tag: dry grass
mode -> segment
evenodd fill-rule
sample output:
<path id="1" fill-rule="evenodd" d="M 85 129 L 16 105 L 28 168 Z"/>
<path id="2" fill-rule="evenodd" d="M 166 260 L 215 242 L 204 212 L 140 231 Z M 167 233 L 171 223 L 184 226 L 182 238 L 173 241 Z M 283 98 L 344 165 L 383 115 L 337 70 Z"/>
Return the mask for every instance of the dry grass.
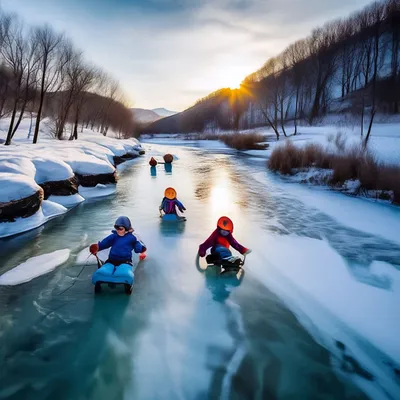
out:
<path id="1" fill-rule="evenodd" d="M 400 205 L 400 167 L 387 165 L 378 162 L 370 152 L 358 147 L 346 148 L 340 143 L 335 147 L 344 149 L 340 153 L 330 152 L 326 150 L 321 146 L 317 144 L 309 144 L 303 147 L 298 147 L 289 141 L 285 145 L 276 147 L 273 151 L 268 162 L 269 169 L 284 174 L 293 174 L 297 168 L 306 168 L 315 167 L 325 169 L 332 169 L 332 176 L 329 182 L 330 185 L 339 186 L 343 185 L 347 180 L 359 180 L 360 184 L 360 190 L 367 191 L 380 191 L 379 196 L 386 196 L 388 192 L 393 192 L 393 202 Z"/>
<path id="2" fill-rule="evenodd" d="M 221 135 L 219 139 L 228 146 L 235 149 L 240 150 L 263 150 L 269 147 L 269 145 L 261 142 L 265 142 L 265 136 L 255 132 L 250 133 L 237 133 Z"/>

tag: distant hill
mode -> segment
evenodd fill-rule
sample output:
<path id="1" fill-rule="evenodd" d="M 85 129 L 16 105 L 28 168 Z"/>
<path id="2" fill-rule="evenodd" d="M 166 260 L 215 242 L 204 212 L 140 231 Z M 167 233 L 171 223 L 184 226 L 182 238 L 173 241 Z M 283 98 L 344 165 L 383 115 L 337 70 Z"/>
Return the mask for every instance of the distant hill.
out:
<path id="1" fill-rule="evenodd" d="M 137 108 L 131 108 L 135 120 L 140 123 L 145 124 L 149 124 L 154 122 L 162 118 L 168 117 L 177 114 L 176 112 L 168 110 L 164 108 L 159 108 L 151 110 L 147 109 Z"/>
<path id="2" fill-rule="evenodd" d="M 162 117 L 166 117 L 171 116 L 175 114 L 177 114 L 177 112 L 168 110 L 164 108 L 157 108 L 152 110 L 153 111 L 157 114 Z"/>
<path id="3" fill-rule="evenodd" d="M 185 133 L 202 131 L 208 127 L 217 124 L 221 127 L 225 127 L 225 121 L 229 120 L 231 113 L 228 99 L 232 98 L 232 90 L 228 88 L 223 88 L 198 101 L 195 105 L 179 113 L 160 119 L 149 124 L 143 128 L 142 133 L 176 133 L 180 132 Z"/>
<path id="4" fill-rule="evenodd" d="M 133 114 L 135 121 L 146 124 L 147 123 L 151 123 L 160 119 L 163 116 L 161 116 L 152 110 L 137 108 L 132 108 L 131 110 Z"/>

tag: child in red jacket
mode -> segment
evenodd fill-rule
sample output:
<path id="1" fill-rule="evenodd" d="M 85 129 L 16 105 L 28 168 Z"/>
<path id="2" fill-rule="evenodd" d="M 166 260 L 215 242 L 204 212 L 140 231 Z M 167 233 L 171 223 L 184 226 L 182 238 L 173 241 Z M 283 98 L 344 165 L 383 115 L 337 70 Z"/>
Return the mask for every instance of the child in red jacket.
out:
<path id="1" fill-rule="evenodd" d="M 228 217 L 224 216 L 217 221 L 217 228 L 204 243 L 200 244 L 198 253 L 200 257 L 205 257 L 207 249 L 211 247 L 211 254 L 206 257 L 207 263 L 214 263 L 220 260 L 234 261 L 229 247 L 231 246 L 243 255 L 250 254 L 251 250 L 243 246 L 236 241 L 232 235 L 234 226 L 232 221 Z"/>

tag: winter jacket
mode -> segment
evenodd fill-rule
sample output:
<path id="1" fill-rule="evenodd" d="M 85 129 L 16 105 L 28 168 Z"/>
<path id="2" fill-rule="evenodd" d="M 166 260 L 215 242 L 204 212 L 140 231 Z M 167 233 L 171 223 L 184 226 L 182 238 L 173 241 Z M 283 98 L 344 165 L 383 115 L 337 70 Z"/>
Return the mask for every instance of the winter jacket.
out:
<path id="1" fill-rule="evenodd" d="M 243 246 L 237 242 L 234 238 L 230 232 L 228 236 L 223 236 L 217 228 L 210 236 L 206 241 L 199 246 L 199 256 L 204 257 L 208 248 L 212 247 L 221 246 L 228 248 L 231 246 L 243 255 L 248 249 Z"/>
<path id="2" fill-rule="evenodd" d="M 119 236 L 115 230 L 113 230 L 111 235 L 110 235 L 98 243 L 100 251 L 111 247 L 109 255 L 109 260 L 122 261 L 132 261 L 132 251 L 135 251 L 135 253 L 141 253 L 146 251 L 146 246 L 131 233 L 127 233 L 123 236 Z"/>
<path id="3" fill-rule="evenodd" d="M 163 210 L 165 214 L 176 214 L 176 207 L 178 207 L 179 211 L 182 212 L 186 209 L 182 203 L 179 200 L 175 199 L 171 200 L 164 197 L 162 201 L 160 207 L 160 211 L 161 209 Z"/>

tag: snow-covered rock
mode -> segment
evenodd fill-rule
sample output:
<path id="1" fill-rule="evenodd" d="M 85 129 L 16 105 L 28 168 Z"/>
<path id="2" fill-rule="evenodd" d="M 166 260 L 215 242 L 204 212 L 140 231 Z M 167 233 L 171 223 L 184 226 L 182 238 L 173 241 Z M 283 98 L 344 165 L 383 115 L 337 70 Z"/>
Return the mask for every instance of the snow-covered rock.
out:
<path id="1" fill-rule="evenodd" d="M 0 203 L 7 203 L 14 200 L 20 200 L 28 197 L 33 195 L 41 190 L 40 186 L 31 178 L 27 176 L 19 174 L 11 173 L 0 173 Z"/>
<path id="2" fill-rule="evenodd" d="M 76 174 L 85 175 L 110 174 L 114 173 L 115 169 L 113 165 L 109 162 L 103 159 L 85 153 L 79 152 L 66 151 L 62 157 L 63 161 L 69 165 Z"/>
<path id="3" fill-rule="evenodd" d="M 70 249 L 61 249 L 63 250 L 58 250 L 51 253 L 45 254 L 31 258 L 0 276 L 0 285 L 16 285 L 28 282 L 40 276 L 50 272 L 60 265 L 64 264 L 68 259 L 70 255 Z"/>
<path id="4" fill-rule="evenodd" d="M 38 184 L 44 183 L 45 182 L 60 181 L 68 179 L 74 176 L 74 173 L 72 169 L 68 164 L 63 161 L 52 158 L 33 158 L 32 161 L 36 169 L 35 180 Z"/>
<path id="5" fill-rule="evenodd" d="M 12 173 L 25 175 L 34 179 L 36 174 L 36 169 L 34 164 L 28 158 L 11 156 L 6 154 L 1 153 L 0 160 L 0 173 Z"/>

